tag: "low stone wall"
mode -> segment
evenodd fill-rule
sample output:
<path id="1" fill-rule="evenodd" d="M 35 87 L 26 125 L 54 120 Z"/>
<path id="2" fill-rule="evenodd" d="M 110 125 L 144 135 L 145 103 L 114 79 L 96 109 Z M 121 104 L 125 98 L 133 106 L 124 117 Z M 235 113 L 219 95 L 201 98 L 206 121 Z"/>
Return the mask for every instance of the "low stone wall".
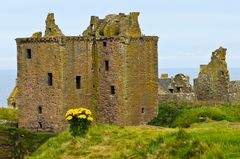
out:
<path id="1" fill-rule="evenodd" d="M 160 93 L 162 94 L 158 94 L 158 99 L 159 103 L 174 102 L 193 102 L 197 100 L 196 94 L 194 93 Z"/>
<path id="2" fill-rule="evenodd" d="M 229 102 L 232 103 L 240 103 L 240 81 L 231 81 L 229 84 Z"/>

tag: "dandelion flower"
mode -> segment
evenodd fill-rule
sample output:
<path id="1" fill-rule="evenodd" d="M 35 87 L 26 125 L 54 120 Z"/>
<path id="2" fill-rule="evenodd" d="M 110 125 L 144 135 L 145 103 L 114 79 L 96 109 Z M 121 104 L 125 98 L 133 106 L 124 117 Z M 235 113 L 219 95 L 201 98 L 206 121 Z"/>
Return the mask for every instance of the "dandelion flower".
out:
<path id="1" fill-rule="evenodd" d="M 93 118 L 92 117 L 88 117 L 87 120 L 92 121 L 93 121 Z"/>
<path id="2" fill-rule="evenodd" d="M 82 119 L 86 119 L 86 115 L 79 115 L 78 118 Z"/>
<path id="3" fill-rule="evenodd" d="M 70 116 L 67 116 L 69 117 L 65 118 L 69 121 L 70 120 L 74 117 Z"/>

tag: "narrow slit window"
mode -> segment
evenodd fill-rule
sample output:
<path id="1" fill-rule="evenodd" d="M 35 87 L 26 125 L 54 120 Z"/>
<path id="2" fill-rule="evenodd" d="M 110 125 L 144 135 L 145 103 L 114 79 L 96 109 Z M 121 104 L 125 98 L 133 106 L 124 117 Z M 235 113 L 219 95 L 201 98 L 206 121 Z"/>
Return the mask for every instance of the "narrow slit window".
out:
<path id="1" fill-rule="evenodd" d="M 32 57 L 32 53 L 31 49 L 26 49 L 26 53 L 27 59 L 31 59 Z"/>
<path id="2" fill-rule="evenodd" d="M 182 92 L 182 88 L 181 87 L 177 87 L 177 90 L 178 92 Z"/>
<path id="3" fill-rule="evenodd" d="M 43 122 L 38 122 L 40 130 L 41 129 L 43 128 L 42 123 Z"/>
<path id="4" fill-rule="evenodd" d="M 16 103 L 14 101 L 12 104 L 13 108 L 16 108 Z"/>
<path id="5" fill-rule="evenodd" d="M 94 24 L 91 24 L 90 26 L 92 31 L 93 30 L 96 28 L 94 28 Z"/>
<path id="6" fill-rule="evenodd" d="M 106 47 L 107 47 L 107 42 L 103 42 L 103 46 Z"/>
<path id="7" fill-rule="evenodd" d="M 38 108 L 38 113 L 41 114 L 42 114 L 42 107 L 40 105 Z"/>
<path id="8" fill-rule="evenodd" d="M 76 76 L 76 89 L 81 89 L 81 76 Z"/>
<path id="9" fill-rule="evenodd" d="M 109 71 L 109 61 L 106 60 L 105 63 L 105 70 L 108 71 Z"/>
<path id="10" fill-rule="evenodd" d="M 48 73 L 48 85 L 51 86 L 53 85 L 53 74 L 52 73 Z"/>
<path id="11" fill-rule="evenodd" d="M 174 90 L 173 89 L 169 89 L 170 93 L 174 93 Z"/>
<path id="12" fill-rule="evenodd" d="M 115 93 L 115 87 L 113 86 L 111 86 L 111 94 L 114 95 Z"/>
<path id="13" fill-rule="evenodd" d="M 144 109 L 143 107 L 141 112 L 144 113 Z"/>

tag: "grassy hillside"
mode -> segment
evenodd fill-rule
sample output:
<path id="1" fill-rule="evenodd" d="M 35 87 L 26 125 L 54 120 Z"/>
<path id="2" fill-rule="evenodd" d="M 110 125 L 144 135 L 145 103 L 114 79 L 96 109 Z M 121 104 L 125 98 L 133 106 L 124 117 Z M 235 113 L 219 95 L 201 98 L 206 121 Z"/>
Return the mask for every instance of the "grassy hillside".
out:
<path id="1" fill-rule="evenodd" d="M 212 159 L 220 159 L 224 158 L 231 159 L 240 158 L 240 107 L 231 105 L 210 105 L 201 104 L 170 103 L 159 106 L 159 115 L 150 123 L 156 126 L 121 127 L 112 125 L 103 125 L 93 126 L 85 138 L 74 138 L 67 132 L 62 133 L 57 136 L 50 139 L 39 148 L 29 159 L 49 159 L 53 158 L 60 159 L 104 159 L 108 158 L 117 159 L 156 159 L 160 158 L 169 159 L 186 159 L 190 158 L 203 159 L 207 158 Z"/>
<path id="2" fill-rule="evenodd" d="M 193 124 L 191 128 L 183 129 L 164 128 L 151 126 L 127 127 L 121 127 L 108 125 L 96 126 L 91 128 L 88 135 L 84 138 L 74 138 L 67 132 L 62 133 L 55 137 L 50 139 L 37 150 L 30 159 L 49 159 L 53 158 L 58 159 L 104 159 L 108 158 L 117 159 L 143 159 L 147 158 L 150 159 L 167 158 L 171 159 L 179 158 L 183 159 L 194 158 L 203 158 L 201 159 L 210 158 L 225 158 L 229 159 L 234 158 L 240 158 L 240 127 L 238 124 L 234 125 L 225 121 L 220 122 L 213 122 L 197 124 Z"/>

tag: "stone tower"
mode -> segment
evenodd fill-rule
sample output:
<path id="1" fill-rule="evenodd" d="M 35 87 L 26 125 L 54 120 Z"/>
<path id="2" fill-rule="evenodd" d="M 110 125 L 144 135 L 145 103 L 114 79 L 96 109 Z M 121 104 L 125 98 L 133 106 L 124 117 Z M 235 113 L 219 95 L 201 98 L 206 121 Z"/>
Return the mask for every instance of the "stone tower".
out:
<path id="1" fill-rule="evenodd" d="M 49 14 L 46 21 L 46 29 L 43 38 L 41 32 L 36 32 L 31 38 L 17 38 L 18 64 L 18 73 L 17 78 L 18 93 L 17 97 L 19 113 L 19 127 L 32 130 L 47 131 L 60 131 L 66 129 L 68 125 L 64 119 L 64 115 L 69 108 L 86 107 L 90 108 L 93 112 L 97 122 L 102 123 L 112 123 L 122 125 L 136 125 L 143 124 L 151 120 L 157 114 L 157 93 L 158 87 L 157 83 L 158 77 L 157 47 L 158 37 L 152 36 L 143 36 L 138 22 L 139 13 L 134 12 L 127 15 L 121 13 L 118 15 L 109 15 L 102 19 L 92 15 L 89 27 L 83 32 L 83 36 L 64 36 L 62 32 L 55 23 L 54 14 Z"/>

